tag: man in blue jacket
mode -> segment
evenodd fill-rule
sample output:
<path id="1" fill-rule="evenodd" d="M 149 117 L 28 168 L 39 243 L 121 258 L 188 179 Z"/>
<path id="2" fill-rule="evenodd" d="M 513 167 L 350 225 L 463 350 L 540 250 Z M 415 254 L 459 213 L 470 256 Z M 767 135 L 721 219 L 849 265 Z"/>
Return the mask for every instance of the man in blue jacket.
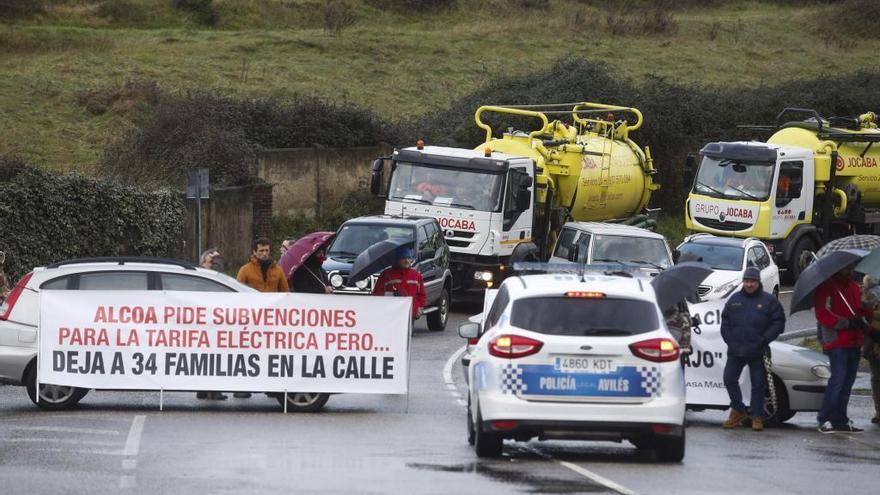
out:
<path id="1" fill-rule="evenodd" d="M 744 367 L 748 366 L 751 380 L 751 397 L 750 406 L 753 430 L 758 431 L 763 429 L 764 400 L 766 384 L 766 372 L 763 360 L 764 353 L 769 351 L 769 344 L 773 341 L 784 331 L 785 315 L 782 307 L 776 297 L 764 291 L 760 279 L 760 271 L 754 267 L 748 267 L 744 273 L 742 290 L 732 295 L 724 307 L 721 317 L 721 335 L 728 347 L 727 360 L 723 375 L 724 383 L 731 401 L 731 412 L 723 427 L 732 428 L 740 424 L 749 417 L 742 399 L 742 393 L 738 381 Z"/>

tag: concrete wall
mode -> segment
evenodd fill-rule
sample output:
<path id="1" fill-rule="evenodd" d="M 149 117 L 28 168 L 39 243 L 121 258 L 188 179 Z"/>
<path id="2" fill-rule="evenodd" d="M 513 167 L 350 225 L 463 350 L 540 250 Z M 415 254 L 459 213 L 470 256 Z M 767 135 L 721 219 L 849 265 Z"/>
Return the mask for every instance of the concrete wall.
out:
<path id="1" fill-rule="evenodd" d="M 273 214 L 312 216 L 319 212 L 323 205 L 331 205 L 350 192 L 368 188 L 371 162 L 377 157 L 390 155 L 391 147 L 378 146 L 336 149 L 317 148 L 270 149 L 262 152 L 258 162 L 257 174 L 259 178 L 273 185 Z"/>
<path id="2" fill-rule="evenodd" d="M 218 248 L 226 260 L 227 268 L 239 266 L 247 261 L 252 251 L 251 244 L 254 238 L 263 236 L 271 238 L 272 212 L 272 186 L 265 184 L 223 188 L 211 188 L 210 198 L 202 200 L 201 213 L 202 250 L 214 247 Z M 195 235 L 195 200 L 186 200 L 186 214 L 181 258 L 196 261 L 200 254 L 197 250 Z"/>

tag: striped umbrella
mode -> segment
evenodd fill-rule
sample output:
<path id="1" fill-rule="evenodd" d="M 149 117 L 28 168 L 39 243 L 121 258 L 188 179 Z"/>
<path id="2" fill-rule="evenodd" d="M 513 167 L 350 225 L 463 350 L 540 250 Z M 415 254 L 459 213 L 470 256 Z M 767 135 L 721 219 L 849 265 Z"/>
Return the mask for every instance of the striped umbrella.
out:
<path id="1" fill-rule="evenodd" d="M 823 246 L 816 254 L 817 259 L 831 252 L 848 249 L 855 249 L 869 251 L 880 248 L 880 236 L 874 235 L 860 235 L 856 234 L 836 239 Z"/>

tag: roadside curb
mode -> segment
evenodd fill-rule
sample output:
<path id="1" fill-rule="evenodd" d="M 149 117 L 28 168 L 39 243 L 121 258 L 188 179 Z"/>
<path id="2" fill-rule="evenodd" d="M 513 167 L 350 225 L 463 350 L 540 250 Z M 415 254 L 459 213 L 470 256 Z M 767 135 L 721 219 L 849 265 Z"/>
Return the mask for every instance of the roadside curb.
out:
<path id="1" fill-rule="evenodd" d="M 786 332 L 779 336 L 777 340 L 782 341 L 789 341 L 803 339 L 812 336 L 816 334 L 816 328 L 807 328 L 809 329 L 794 330 L 796 331 Z"/>

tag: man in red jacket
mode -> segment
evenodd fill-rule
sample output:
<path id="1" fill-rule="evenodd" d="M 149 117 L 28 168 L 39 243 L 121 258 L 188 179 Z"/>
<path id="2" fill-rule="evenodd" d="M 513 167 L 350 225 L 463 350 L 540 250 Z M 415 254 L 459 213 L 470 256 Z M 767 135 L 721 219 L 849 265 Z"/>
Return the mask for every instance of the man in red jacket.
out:
<path id="1" fill-rule="evenodd" d="M 373 290 L 372 295 L 391 296 L 400 296 L 411 297 L 413 301 L 412 308 L 412 318 L 417 319 L 426 302 L 426 290 L 420 273 L 412 267 L 413 251 L 408 247 L 402 247 L 397 249 L 396 256 L 397 264 L 384 270 L 380 275 Z"/>
<path id="2" fill-rule="evenodd" d="M 863 430 L 854 426 L 847 415 L 847 408 L 850 395 L 856 376 L 860 359 L 860 350 L 863 344 L 869 318 L 874 313 L 868 308 L 863 308 L 860 286 L 852 280 L 853 266 L 849 266 L 836 274 L 817 288 L 814 301 L 815 313 L 819 328 L 823 349 L 830 359 L 831 376 L 824 394 L 822 406 L 818 414 L 819 432 L 824 433 L 840 432 L 851 433 L 859 433 Z"/>

